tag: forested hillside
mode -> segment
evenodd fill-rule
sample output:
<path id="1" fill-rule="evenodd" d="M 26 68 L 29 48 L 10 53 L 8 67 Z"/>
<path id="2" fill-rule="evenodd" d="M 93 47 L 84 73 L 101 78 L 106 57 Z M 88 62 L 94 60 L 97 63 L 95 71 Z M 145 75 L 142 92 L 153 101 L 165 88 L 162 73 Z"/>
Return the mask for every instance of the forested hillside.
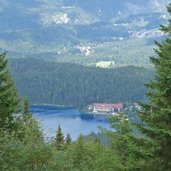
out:
<path id="1" fill-rule="evenodd" d="M 162 32 L 168 37 L 161 43 L 156 41 L 155 55 L 150 58 L 156 72 L 141 67 L 129 66 L 112 69 L 93 68 L 74 64 L 62 63 L 53 63 L 33 58 L 10 59 L 9 66 L 6 53 L 0 54 L 0 171 L 171 171 L 171 20 L 169 19 L 167 25 L 161 27 Z M 109 116 L 110 125 L 110 129 L 100 129 L 100 134 L 96 135 L 92 133 L 85 137 L 81 134 L 76 141 L 72 141 L 72 138 L 69 133 L 65 138 L 59 124 L 55 136 L 51 139 L 45 140 L 40 124 L 33 117 L 29 110 L 29 102 L 22 96 L 27 96 L 31 103 L 50 103 L 66 105 L 82 106 L 95 101 L 100 102 L 133 101 L 141 99 L 145 96 L 146 91 L 143 84 L 147 82 L 147 94 L 148 100 L 143 103 L 139 103 L 139 108 L 137 112 L 132 113 L 139 122 L 133 122 L 126 113 L 121 112 Z M 18 0 L 14 0 L 15 4 L 20 9 L 23 5 L 32 6 L 32 2 L 38 3 L 45 2 L 49 4 L 53 7 L 54 3 L 59 5 L 69 0 L 61 0 L 57 1 L 53 0 L 22 0 L 23 4 Z M 155 2 L 161 10 L 163 0 L 129 0 L 129 2 L 137 2 L 143 4 Z M 82 3 L 83 7 L 89 5 L 89 0 L 83 4 L 81 0 L 71 0 L 74 4 Z M 5 6 L 9 4 L 10 0 L 5 1 L 0 0 L 0 4 Z M 171 3 L 167 8 L 171 18 Z M 103 144 L 100 137 L 107 140 L 107 143 Z M 6 30 L 10 39 L 11 30 Z M 11 46 L 4 40 L 0 47 L 5 44 Z M 124 1 L 116 1 L 121 5 Z M 14 83 L 13 76 L 17 85 L 17 89 Z M 18 43 L 23 47 L 23 41 Z M 0 12 L 3 12 L 4 6 L 2 10 L 0 5 Z M 146 9 L 151 11 L 154 7 Z M 99 0 L 93 0 L 98 4 Z M 18 14 L 16 10 L 13 14 Z M 126 50 L 132 51 L 128 47 Z M 20 97 L 17 90 L 19 89 Z"/>
<path id="2" fill-rule="evenodd" d="M 85 65 L 92 65 L 96 66 L 97 63 L 103 61 L 111 61 L 114 67 L 129 65 L 136 65 L 145 67 L 149 67 L 150 63 L 147 57 L 153 55 L 153 44 L 151 40 L 162 39 L 165 35 L 158 30 L 159 25 L 167 22 L 168 15 L 167 15 L 165 7 L 169 0 L 125 0 L 120 1 L 116 0 L 110 0 L 106 1 L 102 0 L 89 0 L 85 1 L 79 0 L 21 0 L 23 1 L 15 0 L 0 0 L 0 52 L 8 51 L 8 56 L 17 58 L 28 57 L 43 59 L 58 62 L 62 62 L 75 63 Z M 127 49 L 131 50 L 128 53 Z"/>
<path id="3" fill-rule="evenodd" d="M 112 69 L 106 69 L 89 67 L 85 67 L 80 65 L 63 63 L 53 63 L 40 60 L 31 59 L 10 59 L 10 67 L 13 75 L 16 82 L 17 87 L 21 95 L 27 97 L 31 104 L 52 104 L 65 105 L 82 106 L 96 102 L 104 102 L 108 103 L 121 102 L 134 102 L 137 100 L 142 100 L 145 96 L 146 89 L 145 89 L 144 85 L 152 76 L 152 71 L 144 68 L 131 66 Z"/>

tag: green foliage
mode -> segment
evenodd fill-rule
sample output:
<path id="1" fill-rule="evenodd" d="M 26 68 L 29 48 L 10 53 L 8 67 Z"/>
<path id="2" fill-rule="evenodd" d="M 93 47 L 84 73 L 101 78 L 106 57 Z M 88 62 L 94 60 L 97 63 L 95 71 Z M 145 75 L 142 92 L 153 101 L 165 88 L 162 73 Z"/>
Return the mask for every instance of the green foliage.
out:
<path id="1" fill-rule="evenodd" d="M 70 145 L 72 141 L 72 139 L 69 133 L 68 133 L 66 137 L 65 142 L 66 146 Z"/>
<path id="2" fill-rule="evenodd" d="M 115 115 L 110 117 L 109 118 L 111 128 L 115 129 L 112 131 L 107 131 L 106 133 L 110 138 L 111 143 L 110 148 L 112 153 L 114 153 L 114 154 L 111 159 L 113 160 L 114 168 L 118 171 L 127 171 L 138 170 L 139 167 L 138 158 L 136 154 L 137 153 L 134 153 L 136 147 L 132 141 L 132 133 L 133 129 L 128 117 L 122 113 L 119 113 Z"/>
<path id="3" fill-rule="evenodd" d="M 146 91 L 145 87 L 142 85 L 146 82 L 152 77 L 152 71 L 144 68 L 131 66 L 112 69 L 106 69 L 90 67 L 86 67 L 74 64 L 60 63 L 61 64 L 53 63 L 39 60 L 31 59 L 19 59 L 17 60 L 11 60 L 10 67 L 12 71 L 16 84 L 21 96 L 26 96 L 31 104 L 52 104 L 74 106 L 78 107 L 82 107 L 88 104 L 91 104 L 95 102 L 110 103 L 118 102 L 122 101 L 135 102 L 136 100 L 140 100 L 144 98 Z"/>
<path id="4" fill-rule="evenodd" d="M 85 141 L 82 135 L 80 135 L 77 140 L 73 147 L 73 154 L 72 159 L 73 157 L 73 163 L 75 170 L 90 171 L 95 170 L 96 165 L 95 167 L 94 162 L 95 161 L 97 156 L 96 155 L 97 152 L 95 147 L 95 143 L 91 141 Z"/>
<path id="5" fill-rule="evenodd" d="M 84 158 L 85 160 L 85 154 L 86 150 L 84 144 L 84 140 L 82 135 L 81 134 L 78 138 L 78 139 L 75 146 L 75 151 L 74 160 L 74 164 L 76 167 L 80 167 L 80 165 L 81 165 L 84 160 L 85 162 Z"/>
<path id="6" fill-rule="evenodd" d="M 29 115 L 30 113 L 29 108 L 29 104 L 27 100 L 25 99 L 24 98 L 23 105 L 23 114 L 25 115 Z"/>
<path id="7" fill-rule="evenodd" d="M 76 142 L 71 142 L 71 138 L 68 134 L 65 142 L 64 138 L 60 125 L 58 128 L 55 142 L 46 142 L 44 141 L 42 132 L 38 122 L 33 119 L 29 111 L 29 104 L 25 100 L 21 108 L 19 104 L 18 96 L 9 72 L 6 67 L 7 63 L 5 54 L 0 55 L 0 170 L 5 171 L 18 171 L 22 170 L 29 171 L 141 171 L 171 171 L 171 125 L 171 55 L 171 26 L 171 20 L 168 26 L 162 26 L 162 30 L 166 32 L 168 37 L 162 44 L 156 43 L 157 47 L 155 50 L 157 57 L 151 58 L 156 70 L 156 75 L 154 80 L 148 85 L 149 89 L 148 93 L 149 103 L 142 105 L 142 109 L 139 113 L 143 122 L 139 122 L 138 127 L 143 133 L 141 137 L 132 137 L 134 130 L 129 120 L 124 114 L 120 113 L 109 118 L 112 130 L 105 131 L 105 135 L 109 137 L 110 143 L 104 146 L 91 136 L 85 139 L 81 134 Z M 122 101 L 122 97 L 128 101 L 134 100 L 140 97 L 139 92 L 144 90 L 138 86 L 144 79 L 146 70 L 142 68 L 128 67 L 111 70 L 92 68 L 86 68 L 75 65 L 63 64 L 57 65 L 38 61 L 38 65 L 34 65 L 33 61 L 28 60 L 24 67 L 19 63 L 15 63 L 13 73 L 16 77 L 18 84 L 24 82 L 23 86 L 19 87 L 20 91 L 26 92 L 30 94 L 39 95 L 38 102 L 46 101 L 61 104 L 79 105 L 81 106 L 94 101 L 99 102 Z M 171 4 L 167 9 L 171 15 Z M 17 118 L 18 113 L 25 114 Z M 38 89 L 42 90 L 37 94 L 35 94 Z M 29 91 L 28 86 L 34 88 Z M 48 92 L 50 87 L 53 92 Z M 66 144 L 68 148 L 63 148 Z M 112 92 L 117 92 L 117 94 L 111 93 Z M 45 92 L 45 96 L 41 93 Z M 56 92 L 60 92 L 55 96 Z M 44 98 L 48 97 L 48 101 Z M 70 104 L 71 100 L 74 103 Z M 136 89 L 137 92 L 132 91 Z"/>
<path id="8" fill-rule="evenodd" d="M 154 46 L 151 39 L 141 38 L 143 39 L 136 38 L 132 38 L 134 39 L 111 41 L 113 42 L 94 43 L 92 46 L 92 52 L 88 55 L 78 53 L 74 54 L 70 53 L 68 54 L 64 54 L 60 55 L 63 57 L 59 57 L 55 60 L 58 62 L 63 62 L 79 64 L 89 66 L 96 66 L 97 63 L 101 61 L 111 61 L 115 63 L 110 67 L 119 67 L 132 65 L 136 66 L 140 66 L 148 68 L 151 68 L 151 64 L 149 59 L 148 56 L 150 56 L 154 54 L 153 50 Z M 90 46 L 89 43 L 84 43 L 80 46 L 82 47 L 86 47 Z M 73 49 L 69 48 L 68 50 L 69 52 Z"/>
<path id="9" fill-rule="evenodd" d="M 23 169 L 27 170 L 28 171 L 32 170 L 35 171 L 46 171 L 48 167 L 50 161 L 52 157 L 52 153 L 50 147 L 44 143 L 36 143 L 35 145 L 35 142 L 30 142 L 25 145 L 26 146 L 22 149 L 23 163 L 24 161 L 23 165 L 24 163 Z"/>
<path id="10" fill-rule="evenodd" d="M 49 145 L 48 145 L 42 141 L 40 141 L 40 139 L 37 135 L 38 130 L 34 129 L 33 130 L 34 125 L 33 123 L 32 128 L 32 129 L 27 128 L 27 132 L 25 129 L 23 133 L 25 135 L 23 139 L 17 138 L 19 137 L 14 134 L 10 133 L 7 131 L 1 131 L 0 134 L 0 170 L 3 171 L 17 171 L 21 170 L 30 171 L 30 170 L 37 171 L 46 171 L 49 163 L 52 157 L 52 153 Z M 22 131 L 24 130 L 19 130 Z"/>
<path id="11" fill-rule="evenodd" d="M 15 88 L 14 83 L 12 79 L 9 71 L 7 68 L 7 62 L 6 55 L 5 53 L 0 55 L 0 128 L 3 129 L 7 129 L 10 131 L 17 129 L 18 125 L 18 120 L 17 122 L 18 117 L 17 115 L 19 111 L 19 100 L 16 89 Z"/>
<path id="12" fill-rule="evenodd" d="M 64 136 L 61 129 L 60 125 L 58 125 L 58 130 L 57 128 L 56 136 L 54 142 L 54 144 L 57 150 L 59 150 L 63 148 L 64 148 L 64 142 L 65 144 L 64 137 Z"/>
<path id="13" fill-rule="evenodd" d="M 142 104 L 142 111 L 139 112 L 140 118 L 144 121 L 140 124 L 138 126 L 141 131 L 145 136 L 143 140 L 144 144 L 143 145 L 144 151 L 143 149 L 143 154 L 146 158 L 144 166 L 143 165 L 144 170 L 149 170 L 151 169 L 157 171 L 167 171 L 171 170 L 171 116 L 171 59 L 171 32 L 170 25 L 171 27 L 171 22 L 169 19 L 169 24 L 166 26 L 162 26 L 161 29 L 166 32 L 167 38 L 162 44 L 156 43 L 157 46 L 155 50 L 157 57 L 151 57 L 151 60 L 155 67 L 156 74 L 155 75 L 155 79 L 148 84 L 148 88 L 149 88 L 148 92 L 149 102 L 148 104 Z M 171 14 L 171 6 L 170 4 L 167 11 Z"/>
<path id="14" fill-rule="evenodd" d="M 22 111 L 23 117 L 22 115 L 23 119 L 23 121 L 27 126 L 29 124 L 31 119 L 32 119 L 31 114 L 29 108 L 29 104 L 27 100 L 25 99 L 23 99 L 23 107 Z"/>

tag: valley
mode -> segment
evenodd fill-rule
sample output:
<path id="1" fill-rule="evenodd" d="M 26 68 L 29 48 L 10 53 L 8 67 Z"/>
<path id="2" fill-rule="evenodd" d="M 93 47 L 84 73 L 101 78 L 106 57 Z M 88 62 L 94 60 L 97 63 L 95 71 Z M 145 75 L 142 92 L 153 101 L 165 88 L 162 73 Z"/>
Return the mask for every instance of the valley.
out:
<path id="1" fill-rule="evenodd" d="M 171 0 L 0 0 L 0 171 L 171 171 L 171 37 Z"/>

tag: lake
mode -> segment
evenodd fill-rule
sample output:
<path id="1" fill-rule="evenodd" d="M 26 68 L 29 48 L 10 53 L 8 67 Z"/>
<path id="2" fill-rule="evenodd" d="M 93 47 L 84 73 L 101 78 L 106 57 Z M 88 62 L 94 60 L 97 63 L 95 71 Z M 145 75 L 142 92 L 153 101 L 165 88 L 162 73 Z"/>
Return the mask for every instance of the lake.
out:
<path id="1" fill-rule="evenodd" d="M 99 131 L 99 126 L 109 129 L 110 127 L 109 123 L 105 115 L 95 115 L 86 113 L 82 113 L 77 110 L 78 109 L 72 108 L 61 107 L 53 106 L 44 105 L 46 106 L 41 106 L 35 105 L 37 106 L 32 106 L 30 107 L 30 111 L 33 115 L 33 117 L 37 119 L 41 124 L 44 131 L 45 137 L 50 138 L 55 135 L 55 131 L 57 130 L 58 125 L 60 125 L 65 136 L 68 132 L 70 134 L 73 140 L 77 140 L 76 139 L 80 134 L 87 135 L 91 133 L 91 132 L 98 133 Z"/>

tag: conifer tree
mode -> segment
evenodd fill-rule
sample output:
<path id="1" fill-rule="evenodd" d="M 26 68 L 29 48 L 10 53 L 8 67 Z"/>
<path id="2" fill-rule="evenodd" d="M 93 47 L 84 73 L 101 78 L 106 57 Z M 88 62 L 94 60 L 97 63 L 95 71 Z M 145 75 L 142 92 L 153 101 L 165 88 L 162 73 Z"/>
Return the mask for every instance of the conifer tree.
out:
<path id="1" fill-rule="evenodd" d="M 22 111 L 23 115 L 23 122 L 24 120 L 25 124 L 29 124 L 30 119 L 31 121 L 32 116 L 30 112 L 29 106 L 29 102 L 25 99 L 23 99 L 23 113 Z"/>
<path id="2" fill-rule="evenodd" d="M 70 134 L 68 133 L 66 137 L 65 143 L 67 144 L 65 145 L 70 145 L 72 141 Z"/>
<path id="3" fill-rule="evenodd" d="M 161 30 L 166 33 L 167 37 L 162 43 L 156 42 L 156 46 L 155 51 L 158 57 L 152 57 L 150 58 L 155 67 L 156 74 L 154 80 L 147 85 L 149 90 L 148 91 L 148 96 L 149 100 L 148 104 L 142 104 L 142 108 L 139 114 L 142 121 L 138 126 L 141 132 L 145 135 L 142 139 L 144 143 L 142 147 L 144 147 L 143 151 L 145 159 L 144 170 L 163 171 L 171 171 L 171 20 L 169 20 L 168 26 L 161 26 Z M 168 7 L 169 14 L 171 14 L 171 3 Z"/>
<path id="4" fill-rule="evenodd" d="M 17 121 L 17 115 L 19 112 L 19 100 L 16 89 L 15 88 L 14 83 L 12 79 L 9 71 L 7 68 L 7 62 L 6 55 L 5 53 L 0 55 L 0 128 L 3 129 L 14 130 L 17 128 L 17 124 L 16 119 Z"/>
<path id="5" fill-rule="evenodd" d="M 61 129 L 60 125 L 58 125 L 57 134 L 56 133 L 55 144 L 56 148 L 59 149 L 59 150 L 63 148 L 64 142 L 64 136 Z"/>
<path id="6" fill-rule="evenodd" d="M 118 113 L 118 114 L 109 117 L 110 125 L 110 127 L 114 129 L 114 131 L 110 130 L 107 131 L 107 135 L 109 136 L 111 143 L 110 147 L 113 154 L 111 157 L 112 157 L 114 168 L 117 170 L 134 170 L 134 171 L 138 169 L 138 165 L 136 153 L 135 155 L 134 151 L 136 146 L 132 143 L 132 126 L 129 120 L 128 116 L 122 113 Z"/>
<path id="7" fill-rule="evenodd" d="M 22 128 L 24 128 L 23 132 L 25 137 L 27 138 L 25 139 L 29 138 L 33 140 L 31 141 L 39 141 L 43 142 L 43 132 L 40 126 L 38 121 L 34 118 L 33 118 L 31 113 L 30 112 L 29 107 L 30 109 L 29 103 L 24 97 L 23 101 L 22 110 L 22 122 L 24 127 Z"/>
<path id="8" fill-rule="evenodd" d="M 25 99 L 24 98 L 23 107 L 24 107 L 23 112 L 24 115 L 29 115 L 30 114 L 29 105 L 28 101 Z"/>
<path id="9" fill-rule="evenodd" d="M 86 151 L 84 144 L 84 142 L 83 135 L 80 134 L 76 142 L 75 147 L 74 162 L 75 167 L 78 167 L 78 169 L 83 161 L 85 162 L 86 155 L 85 151 Z"/>

